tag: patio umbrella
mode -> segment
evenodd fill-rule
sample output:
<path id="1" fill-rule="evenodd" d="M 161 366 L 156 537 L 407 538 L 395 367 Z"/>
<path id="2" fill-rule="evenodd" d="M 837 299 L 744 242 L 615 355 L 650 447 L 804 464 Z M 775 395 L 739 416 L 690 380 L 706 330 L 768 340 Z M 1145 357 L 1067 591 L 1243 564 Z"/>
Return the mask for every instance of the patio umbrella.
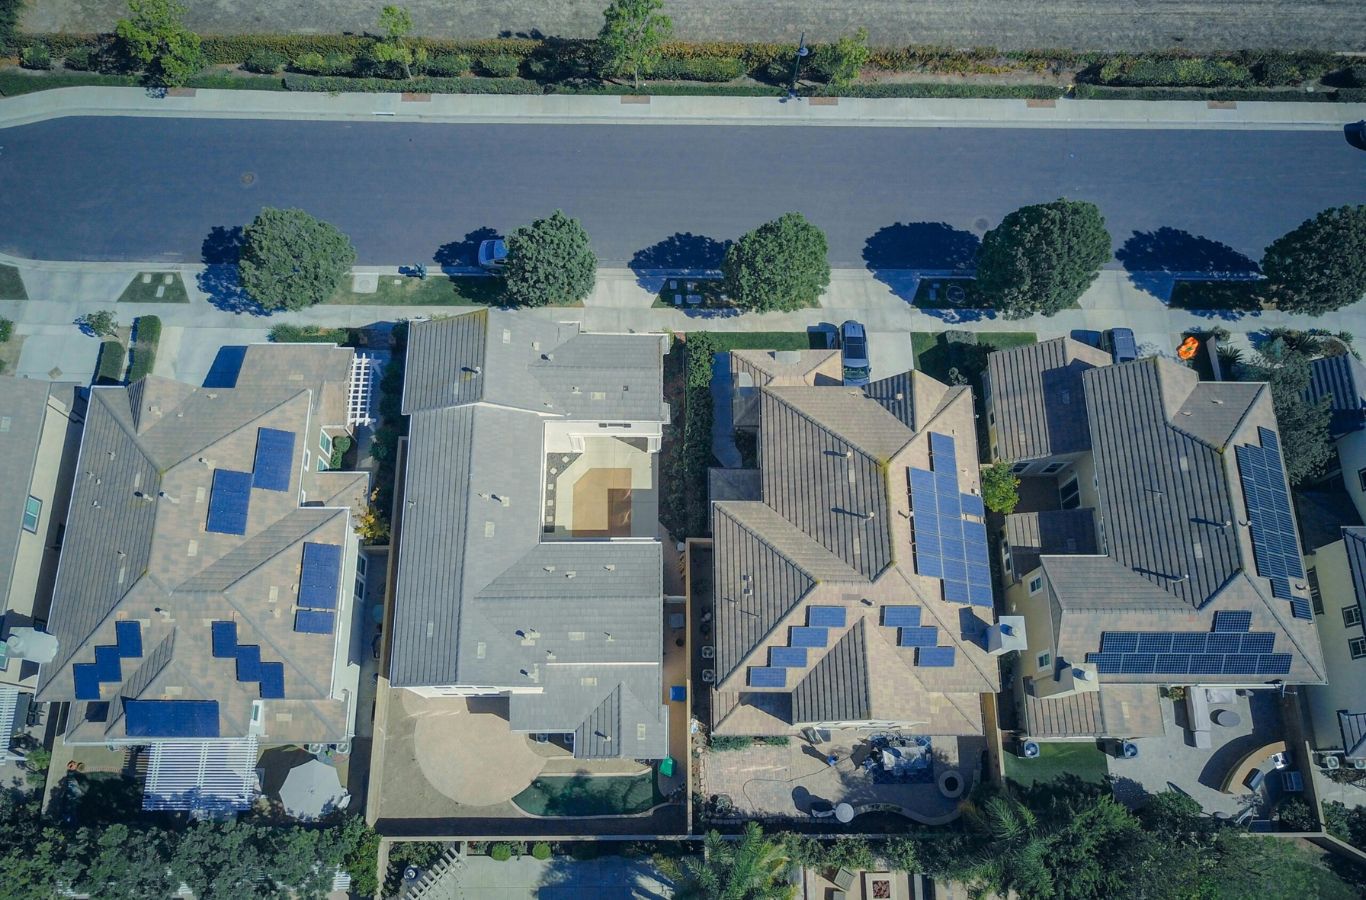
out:
<path id="1" fill-rule="evenodd" d="M 280 799 L 286 811 L 295 818 L 306 819 L 317 818 L 327 811 L 338 808 L 346 792 L 342 787 L 336 769 L 319 760 L 314 759 L 290 770 L 279 792 Z"/>

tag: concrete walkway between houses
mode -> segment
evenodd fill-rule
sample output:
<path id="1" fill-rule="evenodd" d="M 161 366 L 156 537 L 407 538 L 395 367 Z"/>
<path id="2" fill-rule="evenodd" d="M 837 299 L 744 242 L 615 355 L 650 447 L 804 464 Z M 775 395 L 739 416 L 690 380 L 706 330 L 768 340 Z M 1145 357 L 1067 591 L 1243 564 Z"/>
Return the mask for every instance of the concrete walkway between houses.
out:
<path id="1" fill-rule="evenodd" d="M 1210 103 L 1203 101 L 1168 101 L 972 99 L 882 99 L 836 98 L 788 100 L 770 97 L 519 95 L 436 95 L 401 93 L 317 93 L 272 91 L 176 89 L 160 97 L 137 87 L 70 87 L 0 99 L 0 128 L 69 116 L 188 116 L 226 118 L 355 121 L 622 124 L 824 125 L 908 127 L 920 126 L 1061 127 L 1067 128 L 1286 129 L 1341 130 L 1344 123 L 1366 118 L 1366 104 L 1283 102 Z"/>

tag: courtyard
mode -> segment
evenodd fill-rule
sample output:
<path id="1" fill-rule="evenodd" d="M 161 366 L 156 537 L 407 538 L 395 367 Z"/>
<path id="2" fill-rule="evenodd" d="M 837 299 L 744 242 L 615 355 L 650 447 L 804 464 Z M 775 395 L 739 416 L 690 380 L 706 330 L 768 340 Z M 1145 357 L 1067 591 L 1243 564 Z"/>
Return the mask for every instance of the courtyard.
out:
<path id="1" fill-rule="evenodd" d="M 583 440 L 584 450 L 579 453 L 553 453 L 546 457 L 543 537 L 547 539 L 652 538 L 656 536 L 658 517 L 658 498 L 655 455 L 650 452 L 643 439 L 608 437 L 588 437 Z"/>

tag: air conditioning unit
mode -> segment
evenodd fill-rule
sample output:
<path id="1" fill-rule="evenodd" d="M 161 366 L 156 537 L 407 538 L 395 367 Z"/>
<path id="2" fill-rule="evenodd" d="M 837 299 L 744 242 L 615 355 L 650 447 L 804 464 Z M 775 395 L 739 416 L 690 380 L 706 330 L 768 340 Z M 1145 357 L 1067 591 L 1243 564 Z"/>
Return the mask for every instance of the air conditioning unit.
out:
<path id="1" fill-rule="evenodd" d="M 1329 754 L 1324 756 L 1322 762 L 1325 769 L 1330 771 L 1339 769 L 1341 765 L 1341 761 L 1336 754 Z"/>
<path id="2" fill-rule="evenodd" d="M 1361 770 L 1366 770 L 1366 758 L 1360 758 L 1352 760 L 1354 768 Z"/>
<path id="3" fill-rule="evenodd" d="M 714 684 L 716 679 L 715 669 L 702 669 L 702 681 L 706 684 Z"/>
<path id="4" fill-rule="evenodd" d="M 1025 759 L 1030 759 L 1037 758 L 1040 753 L 1040 748 L 1037 742 L 1030 740 L 1022 740 L 1018 746 L 1017 755 Z"/>

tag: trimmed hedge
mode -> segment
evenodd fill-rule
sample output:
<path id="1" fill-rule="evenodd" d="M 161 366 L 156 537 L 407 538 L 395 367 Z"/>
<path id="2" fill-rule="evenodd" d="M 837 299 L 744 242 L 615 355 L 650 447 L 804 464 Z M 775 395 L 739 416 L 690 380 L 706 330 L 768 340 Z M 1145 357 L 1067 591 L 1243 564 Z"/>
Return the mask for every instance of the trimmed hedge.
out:
<path id="1" fill-rule="evenodd" d="M 48 70 L 52 68 L 52 58 L 49 48 L 43 44 L 34 44 L 24 48 L 21 54 L 21 65 L 25 68 L 37 70 Z"/>
<path id="2" fill-rule="evenodd" d="M 1110 60 L 1100 70 L 1097 79 L 1101 84 L 1121 86 L 1243 86 L 1252 84 L 1254 80 L 1251 70 L 1231 60 L 1198 57 L 1181 59 L 1121 56 Z"/>
<path id="3" fill-rule="evenodd" d="M 1076 84 L 1073 95 L 1078 99 L 1223 101 L 1272 102 L 1366 102 L 1366 89 L 1324 89 L 1308 92 L 1301 90 L 1281 90 L 1266 88 L 1226 89 L 1188 89 L 1169 87 L 1143 88 L 1115 88 L 1084 84 Z"/>
<path id="4" fill-rule="evenodd" d="M 856 83 L 842 88 L 822 86 L 813 92 L 812 96 L 823 96 L 865 98 L 981 98 L 1052 99 L 1063 97 L 1063 88 L 1049 85 L 1033 85 L 1025 84 L 1013 85 L 962 83 L 905 83 L 885 82 L 866 84 Z"/>
<path id="5" fill-rule="evenodd" d="M 132 383 L 150 374 L 154 368 L 161 331 L 161 321 L 156 315 L 147 315 L 136 318 L 134 329 L 135 340 L 131 349 L 127 381 Z"/>
<path id="6" fill-rule="evenodd" d="M 501 53 L 482 56 L 476 60 L 475 67 L 478 72 L 488 77 L 499 78 L 511 78 L 517 76 L 522 61 L 520 57 L 514 55 Z"/>
<path id="7" fill-rule="evenodd" d="M 345 345 L 351 342 L 352 334 L 347 328 L 325 328 L 317 326 L 302 326 L 282 323 L 272 327 L 269 332 L 269 340 L 278 343 L 334 343 L 340 345 Z"/>
<path id="8" fill-rule="evenodd" d="M 291 91 L 305 91 L 335 93 L 356 92 L 396 93 L 401 92 L 432 93 L 495 94 L 543 94 L 543 88 L 535 82 L 522 79 L 438 78 L 421 77 L 402 81 L 388 79 L 315 76 L 289 74 L 283 77 L 284 89 Z"/>
<path id="9" fill-rule="evenodd" d="M 118 340 L 108 339 L 101 342 L 95 376 L 95 384 L 100 385 L 116 384 L 120 382 L 124 371 L 125 352 L 122 344 Z"/>
<path id="10" fill-rule="evenodd" d="M 690 59 L 662 59 L 649 71 L 649 77 L 657 79 L 676 80 L 686 80 L 704 82 L 729 82 L 741 77 L 747 70 L 745 64 L 737 58 L 727 57 Z"/>
<path id="11" fill-rule="evenodd" d="M 276 51 L 265 49 L 259 49 L 252 52 L 242 64 L 242 67 L 248 71 L 261 74 L 277 74 L 284 68 L 288 61 L 284 55 Z"/>
<path id="12" fill-rule="evenodd" d="M 470 72 L 472 65 L 471 57 L 465 54 L 441 54 L 430 58 L 423 67 L 425 75 L 435 77 L 458 77 L 466 75 Z"/>
<path id="13" fill-rule="evenodd" d="M 748 96 L 771 97 L 782 96 L 785 92 L 772 86 L 752 83 L 726 84 L 693 83 L 681 84 L 646 82 L 638 89 L 626 84 L 549 85 L 545 87 L 546 93 L 588 95 L 641 95 L 664 96 Z"/>

